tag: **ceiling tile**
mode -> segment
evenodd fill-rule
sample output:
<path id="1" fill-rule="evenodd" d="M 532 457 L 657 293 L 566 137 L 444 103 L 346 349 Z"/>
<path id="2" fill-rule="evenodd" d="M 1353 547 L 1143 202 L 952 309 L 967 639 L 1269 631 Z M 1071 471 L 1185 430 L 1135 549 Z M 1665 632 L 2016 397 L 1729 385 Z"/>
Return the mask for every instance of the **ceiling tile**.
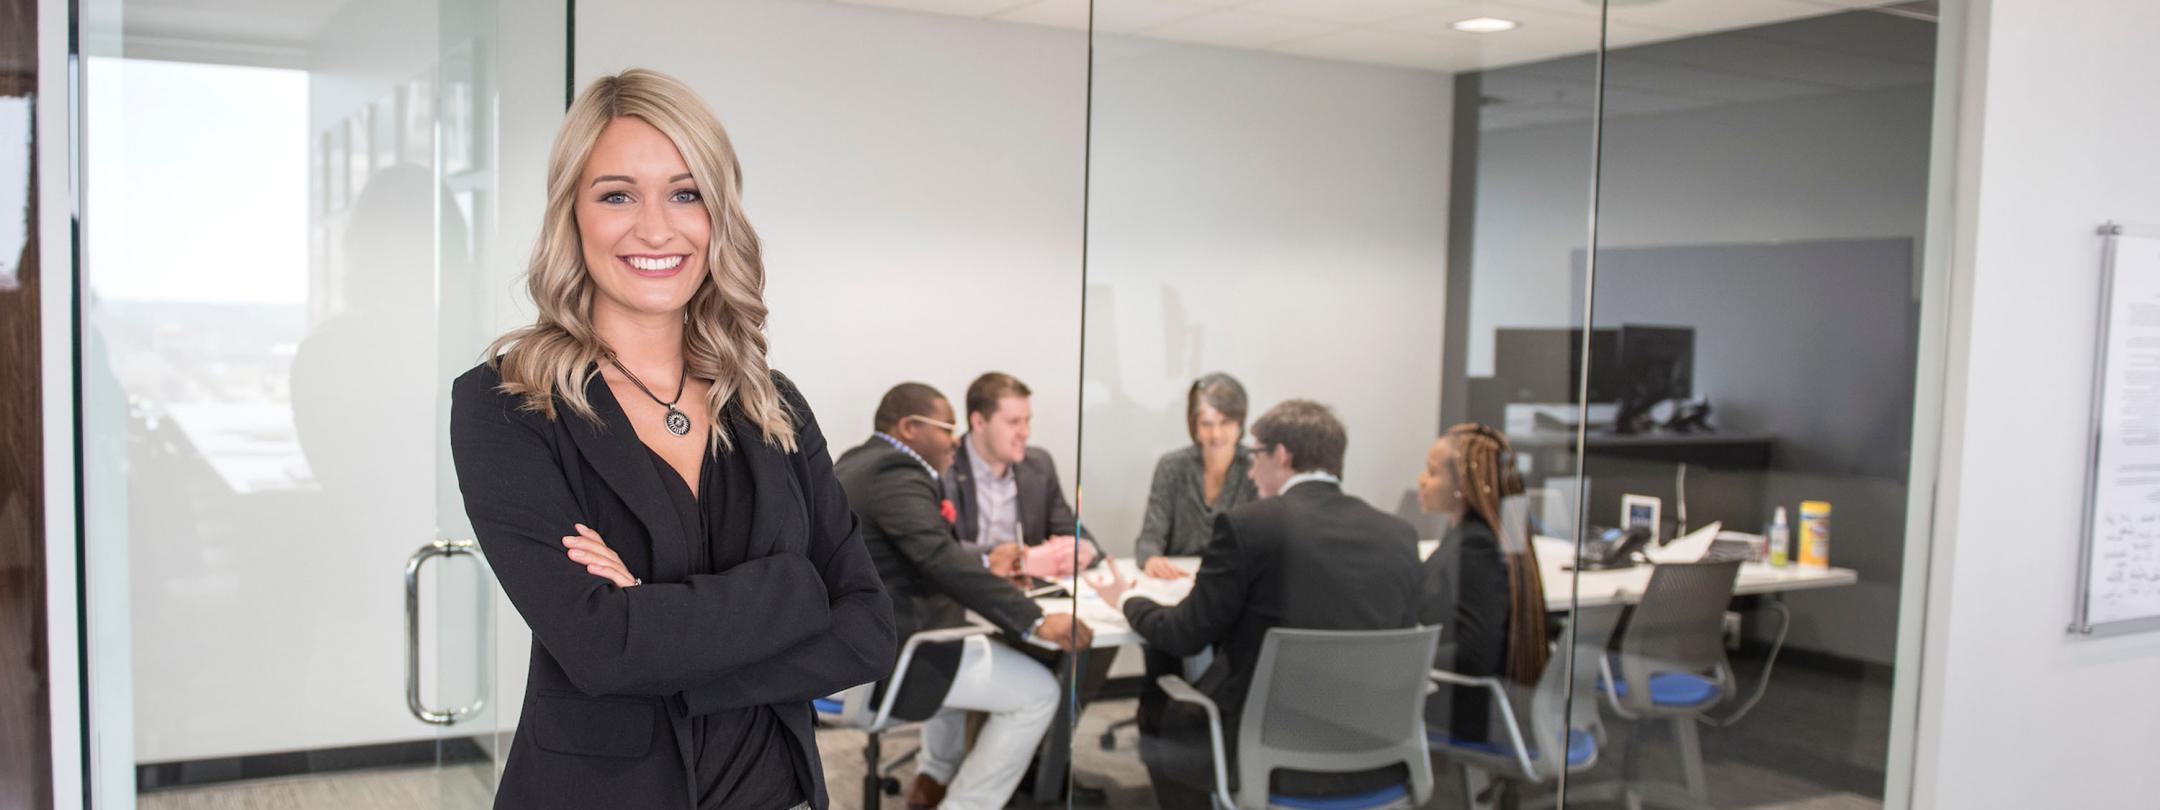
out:
<path id="1" fill-rule="evenodd" d="M 1908 5 L 1902 0 L 1802 0 L 1807 3 L 1842 10 L 1854 10 L 1896 5 Z"/>
<path id="2" fill-rule="evenodd" d="M 1148 37 L 1233 48 L 1258 48 L 1295 39 L 1306 38 L 1338 30 L 1344 26 L 1338 24 L 1252 13 L 1238 10 L 1212 12 L 1186 18 L 1144 30 L 1143 35 Z"/>
<path id="3" fill-rule="evenodd" d="M 1651 3 L 1613 5 L 1610 13 L 1613 21 L 1686 31 L 1692 33 L 1704 33 L 1824 14 L 1833 10 L 1802 0 L 1661 0 Z"/>
<path id="4" fill-rule="evenodd" d="M 1536 55 L 1517 49 L 1500 48 L 1491 43 L 1450 41 L 1437 37 L 1369 27 L 1356 27 L 1316 37 L 1298 40 L 1270 48 L 1275 51 L 1349 61 L 1357 61 L 1453 72 L 1476 70 L 1517 62 Z"/>
<path id="5" fill-rule="evenodd" d="M 846 4 L 878 7 L 917 12 L 976 18 L 984 17 L 994 13 L 1011 9 L 1025 0 L 838 0 Z"/>
<path id="6" fill-rule="evenodd" d="M 1033 3 L 993 15 L 993 20 L 1084 31 L 1089 27 L 1090 0 L 1038 0 Z"/>
<path id="7" fill-rule="evenodd" d="M 1493 0 L 1492 5 L 1539 11 L 1595 19 L 1601 15 L 1601 0 Z"/>
<path id="8" fill-rule="evenodd" d="M 1094 29 L 1097 33 L 1128 34 L 1216 10 L 1214 6 L 1180 0 L 1095 0 L 1093 4 Z"/>
<path id="9" fill-rule="evenodd" d="M 1595 15 L 1569 14 L 1490 2 L 1470 2 L 1441 11 L 1390 22 L 1386 27 L 1410 33 L 1428 34 L 1448 41 L 1505 51 L 1536 52 L 1548 57 L 1596 51 L 1600 35 L 1600 22 Z M 1457 31 L 1452 26 L 1459 21 L 1481 15 L 1518 22 L 1519 27 L 1507 31 L 1482 34 Z M 1672 36 L 1668 30 L 1653 26 L 1638 26 L 1615 22 L 1609 26 L 1614 32 L 1647 37 Z"/>
<path id="10" fill-rule="evenodd" d="M 1092 12 L 1094 29 L 1099 34 L 1136 34 L 1152 38 L 1445 71 L 1473 70 L 1571 60 L 1596 52 L 1601 21 L 1597 0 L 1002 0 L 836 0 L 845 3 L 1084 30 Z M 1932 29 L 1917 21 L 1913 30 L 1890 30 L 1879 15 L 1841 15 L 1840 10 L 1882 4 L 1883 0 L 1613 0 L 1611 20 L 1603 21 L 1605 41 L 1614 49 L 1657 48 L 1655 62 L 1723 68 L 1737 77 L 1704 83 L 1673 73 L 1658 73 L 1655 82 L 1696 88 L 1709 100 L 1787 93 L 1797 85 L 1872 87 L 1927 80 L 1932 70 Z M 1521 27 L 1492 35 L 1453 31 L 1452 23 L 1480 15 L 1515 20 Z M 1719 36 L 1709 45 L 1698 44 L 1694 35 L 1776 23 L 1791 23 L 1748 33 L 1740 43 Z"/>
<path id="11" fill-rule="evenodd" d="M 1239 10 L 1328 22 L 1350 24 L 1371 24 L 1438 11 L 1450 7 L 1465 5 L 1465 0 L 1251 0 L 1240 6 Z"/>

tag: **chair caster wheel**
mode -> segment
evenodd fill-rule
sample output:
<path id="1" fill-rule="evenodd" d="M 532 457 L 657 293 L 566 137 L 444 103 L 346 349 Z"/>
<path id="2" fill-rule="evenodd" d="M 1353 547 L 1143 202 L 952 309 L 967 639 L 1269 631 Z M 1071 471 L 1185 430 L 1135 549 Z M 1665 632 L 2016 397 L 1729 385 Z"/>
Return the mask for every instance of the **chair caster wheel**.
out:
<path id="1" fill-rule="evenodd" d="M 892 777 L 885 777 L 880 779 L 879 784 L 881 792 L 885 795 L 890 796 L 896 796 L 900 795 L 902 788 L 899 779 Z"/>

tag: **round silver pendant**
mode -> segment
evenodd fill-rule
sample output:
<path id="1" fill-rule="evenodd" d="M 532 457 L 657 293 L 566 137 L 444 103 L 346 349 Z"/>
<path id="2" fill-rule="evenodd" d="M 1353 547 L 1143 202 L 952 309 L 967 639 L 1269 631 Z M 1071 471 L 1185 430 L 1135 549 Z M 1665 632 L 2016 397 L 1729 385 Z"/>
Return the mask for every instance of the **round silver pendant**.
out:
<path id="1" fill-rule="evenodd" d="M 666 427 L 673 435 L 684 436 L 689 432 L 692 426 L 691 420 L 682 412 L 670 407 L 666 417 Z"/>

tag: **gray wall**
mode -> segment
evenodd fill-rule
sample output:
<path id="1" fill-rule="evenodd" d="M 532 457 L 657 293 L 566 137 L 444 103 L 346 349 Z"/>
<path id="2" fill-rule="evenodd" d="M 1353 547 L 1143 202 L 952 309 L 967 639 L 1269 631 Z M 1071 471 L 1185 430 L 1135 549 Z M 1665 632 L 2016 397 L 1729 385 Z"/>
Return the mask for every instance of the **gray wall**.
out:
<path id="1" fill-rule="evenodd" d="M 1124 38 L 1098 38 L 1095 51 L 1089 200 L 1083 454 L 1076 477 L 1087 493 L 1081 516 L 1110 554 L 1127 554 L 1143 520 L 1153 468 L 1161 453 L 1189 445 L 1184 415 L 1186 388 L 1201 373 L 1226 370 L 1248 388 L 1252 419 L 1283 399 L 1308 396 L 1333 406 L 1349 429 L 1344 489 L 1388 510 L 1410 486 L 1437 431 L 1441 329 L 1446 276 L 1452 78 L 1445 74 Z"/>
<path id="2" fill-rule="evenodd" d="M 1918 313 L 1910 288 L 1915 247 L 1907 238 L 1600 250 L 1594 321 L 1600 328 L 1628 323 L 1683 325 L 1695 328 L 1694 392 L 1711 400 L 1716 424 L 1726 432 L 1771 434 L 1776 438 L 1770 471 L 1689 470 L 1690 517 L 1694 526 L 1721 519 L 1730 530 L 1759 531 L 1775 506 L 1786 505 L 1795 521 L 1801 500 L 1826 500 L 1833 505 L 1831 564 L 1856 570 L 1862 583 L 1854 588 L 1794 594 L 1793 645 L 1881 663 L 1893 659 L 1897 585 L 1903 569 L 1906 475 L 1909 469 Z M 1665 497 L 1669 516 L 1676 495 L 1671 466 L 1618 463 L 1591 456 L 1583 473 L 1592 480 L 1593 516 L 1614 513 L 1620 489 Z M 1575 299 L 1580 301 L 1581 255 L 1578 251 Z"/>

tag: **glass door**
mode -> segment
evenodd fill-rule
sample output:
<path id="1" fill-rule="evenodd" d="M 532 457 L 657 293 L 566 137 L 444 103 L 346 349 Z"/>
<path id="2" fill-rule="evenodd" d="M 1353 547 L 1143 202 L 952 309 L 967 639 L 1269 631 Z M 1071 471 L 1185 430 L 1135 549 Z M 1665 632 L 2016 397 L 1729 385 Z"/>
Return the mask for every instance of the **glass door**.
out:
<path id="1" fill-rule="evenodd" d="M 217 804 L 336 807 L 364 796 L 374 806 L 478 808 L 492 803 L 500 724 L 496 660 L 497 590 L 472 545 L 445 450 L 449 381 L 474 363 L 499 324 L 489 295 L 509 284 L 497 231 L 496 120 L 524 108 L 559 115 L 561 30 L 525 21 L 516 43 L 503 42 L 492 0 L 282 3 L 101 0 L 81 4 L 84 199 L 80 355 L 89 698 L 97 807 Z M 554 78 L 527 95 L 537 107 L 506 105 L 494 78 L 506 46 Z"/>

